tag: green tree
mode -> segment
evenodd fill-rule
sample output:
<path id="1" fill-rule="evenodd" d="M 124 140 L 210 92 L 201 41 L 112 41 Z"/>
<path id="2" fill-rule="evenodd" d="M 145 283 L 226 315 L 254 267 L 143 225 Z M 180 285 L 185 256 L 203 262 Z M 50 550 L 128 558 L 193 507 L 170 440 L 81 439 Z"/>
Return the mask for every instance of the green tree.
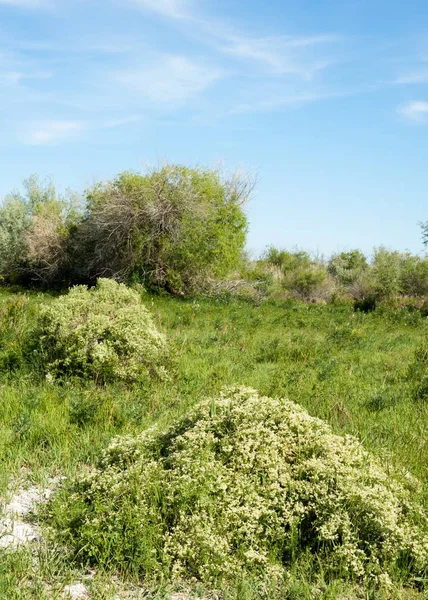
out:
<path id="1" fill-rule="evenodd" d="M 281 273 L 281 285 L 290 295 L 306 300 L 314 300 L 323 298 L 332 292 L 329 277 L 324 265 L 319 261 L 311 259 L 310 255 L 304 251 L 297 251 L 291 252 L 271 246 L 264 253 L 263 259 L 267 264 L 276 267 Z"/>
<path id="2" fill-rule="evenodd" d="M 366 258 L 359 250 L 353 250 L 351 251 L 338 253 L 333 255 L 328 262 L 327 270 L 337 281 L 343 285 L 349 285 L 355 282 L 360 275 L 366 270 L 368 266 Z"/>
<path id="3" fill-rule="evenodd" d="M 405 294 L 411 296 L 426 296 L 428 293 L 428 259 L 413 255 L 409 253 L 405 253 L 401 255 L 400 266 L 400 291 Z"/>
<path id="4" fill-rule="evenodd" d="M 13 282 L 19 279 L 26 264 L 28 257 L 28 253 L 25 241 L 25 236 L 31 226 L 31 222 L 27 207 L 18 197 L 10 196 L 5 198 L 4 202 L 0 209 L 0 273 L 1 277 Z"/>
<path id="5" fill-rule="evenodd" d="M 424 246 L 428 247 L 428 221 L 426 222 L 420 222 L 419 224 L 421 228 L 422 232 L 422 239 Z"/>
<path id="6" fill-rule="evenodd" d="M 71 195 L 59 196 L 51 180 L 40 181 L 37 175 L 32 175 L 23 182 L 24 193 L 15 191 L 5 197 L 0 208 L 0 275 L 7 280 L 23 283 L 33 281 L 50 284 L 60 276 L 67 258 L 67 242 L 69 228 L 79 220 L 76 198 Z"/>
<path id="7" fill-rule="evenodd" d="M 221 276 L 238 266 L 246 239 L 247 221 L 243 207 L 252 189 L 252 181 L 239 177 L 224 180 L 217 171 L 203 168 L 192 169 L 181 166 L 172 165 L 144 174 L 129 172 L 120 173 L 113 181 L 97 184 L 87 191 L 87 215 L 75 238 L 75 262 L 81 272 L 74 277 L 92 280 L 100 276 L 111 277 L 124 281 L 137 278 L 149 287 L 180 293 L 196 290 L 206 278 Z"/>
<path id="8" fill-rule="evenodd" d="M 384 299 L 391 298 L 400 293 L 401 289 L 400 283 L 401 267 L 401 254 L 396 251 L 391 251 L 383 247 L 375 248 L 370 275 L 373 296 L 379 299 Z"/>

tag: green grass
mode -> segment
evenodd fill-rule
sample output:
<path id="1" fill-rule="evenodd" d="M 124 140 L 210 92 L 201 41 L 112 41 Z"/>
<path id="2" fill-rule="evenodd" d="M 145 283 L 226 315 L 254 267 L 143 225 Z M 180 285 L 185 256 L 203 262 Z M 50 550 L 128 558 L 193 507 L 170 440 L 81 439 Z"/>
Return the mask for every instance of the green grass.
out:
<path id="1" fill-rule="evenodd" d="M 39 303 L 50 301 L 50 295 L 33 294 L 28 301 L 10 300 L 10 290 L 3 289 L 0 296 L 0 363 L 2 370 L 0 381 L 0 493 L 16 480 L 43 482 L 52 475 L 72 476 L 84 466 L 94 463 L 100 451 L 114 435 L 137 432 L 155 422 L 170 423 L 203 397 L 216 393 L 227 384 L 240 384 L 256 388 L 261 394 L 287 397 L 303 406 L 312 414 L 329 422 L 337 434 L 349 433 L 358 437 L 366 448 L 405 473 L 409 472 L 421 479 L 428 509 L 428 401 L 415 398 L 415 382 L 408 375 L 417 349 L 427 338 L 428 320 L 415 311 L 386 309 L 367 314 L 353 312 L 351 305 L 321 305 L 292 302 L 253 304 L 237 300 L 187 300 L 146 296 L 145 300 L 159 328 L 166 333 L 173 349 L 172 381 L 147 383 L 139 387 L 122 384 L 103 387 L 71 380 L 53 384 L 46 382 L 38 371 L 26 364 L 24 339 L 33 324 Z M 49 548 L 37 567 L 23 551 L 0 559 L 0 598 L 53 598 L 64 582 L 69 582 L 73 568 L 65 555 Z M 371 591 L 334 582 L 324 582 L 300 565 L 292 575 L 287 588 L 277 598 L 375 598 Z M 254 589 L 250 582 L 238 582 L 235 591 L 225 592 L 224 598 L 251 599 L 266 597 L 266 591 Z M 111 598 L 110 574 L 99 574 L 95 581 L 93 598 Z M 391 592 L 391 598 L 424 598 L 424 591 L 414 589 Z"/>

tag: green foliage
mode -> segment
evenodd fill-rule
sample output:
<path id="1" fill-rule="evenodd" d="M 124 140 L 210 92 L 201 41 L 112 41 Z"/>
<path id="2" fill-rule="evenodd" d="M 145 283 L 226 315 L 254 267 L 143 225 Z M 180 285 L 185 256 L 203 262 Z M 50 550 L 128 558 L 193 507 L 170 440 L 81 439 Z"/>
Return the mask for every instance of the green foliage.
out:
<path id="1" fill-rule="evenodd" d="M 230 298 L 237 297 L 251 301 L 257 304 L 266 299 L 270 298 L 278 286 L 278 281 L 281 276 L 278 268 L 266 263 L 264 260 L 251 260 L 249 256 L 243 253 L 240 270 L 235 273 L 235 277 L 221 281 L 217 287 L 211 286 L 214 293 L 215 297 L 219 298 L 223 290 L 228 292 Z"/>
<path id="2" fill-rule="evenodd" d="M 12 282 L 19 280 L 22 271 L 25 267 L 28 257 L 25 239 L 25 235 L 29 229 L 31 224 L 30 217 L 26 205 L 18 199 L 10 197 L 6 198 L 0 209 L 0 273 L 2 277 L 7 279 Z"/>
<path id="3" fill-rule="evenodd" d="M 282 285 L 290 294 L 304 300 L 323 299 L 332 299 L 338 295 L 354 298 L 357 310 L 374 310 L 379 303 L 391 301 L 400 296 L 407 296 L 415 298 L 428 296 L 428 258 L 388 250 L 384 247 L 376 248 L 370 265 L 359 249 L 333 255 L 326 266 L 320 261 L 312 260 L 307 252 L 290 252 L 270 246 L 259 263 L 270 266 L 279 272 Z"/>
<path id="4" fill-rule="evenodd" d="M 393 297 L 399 293 L 400 289 L 400 253 L 395 251 L 390 251 L 383 247 L 375 249 L 372 265 L 371 274 L 371 279 L 372 289 L 375 296 L 382 299 Z"/>
<path id="5" fill-rule="evenodd" d="M 97 184 L 86 192 L 85 206 L 80 206 L 76 195 L 59 196 L 51 181 L 41 182 L 34 175 L 24 182 L 25 194 L 16 192 L 6 197 L 0 210 L 0 276 L 9 282 L 67 286 L 74 283 L 93 283 L 99 277 L 144 283 L 146 287 L 176 293 L 191 292 L 202 288 L 207 280 L 223 276 L 239 266 L 247 232 L 247 222 L 243 207 L 252 190 L 252 181 L 239 174 L 225 180 L 218 171 L 200 168 L 192 169 L 180 166 L 166 166 L 145 174 L 123 172 L 112 181 Z"/>
<path id="6" fill-rule="evenodd" d="M 18 295 L 7 300 L 0 308 L 0 372 L 5 373 L 12 373 L 20 367 L 22 358 L 19 345 L 13 342 L 19 335 L 19 331 L 23 318 L 23 313 L 25 309 L 26 299 L 24 295 Z"/>
<path id="7" fill-rule="evenodd" d="M 290 252 L 284 249 L 280 249 L 273 246 L 269 246 L 263 257 L 266 262 L 280 268 L 283 273 L 295 270 L 302 267 L 308 267 L 311 263 L 310 255 L 304 251 L 298 251 Z"/>
<path id="8" fill-rule="evenodd" d="M 66 475 L 71 481 L 78 470 L 91 468 L 113 436 L 126 434 L 134 437 L 157 422 L 162 432 L 180 421 L 202 396 L 217 397 L 220 388 L 237 382 L 260 390 L 260 395 L 291 398 L 311 414 L 328 422 L 336 434 L 356 436 L 385 466 L 392 463 L 405 482 L 409 472 L 417 476 L 424 485 L 425 508 L 428 500 L 427 472 L 428 402 L 414 400 L 414 387 L 408 373 L 417 349 L 423 344 L 428 332 L 428 320 L 418 310 L 410 311 L 399 302 L 392 310 L 380 308 L 369 314 L 353 312 L 351 303 L 307 304 L 294 299 L 269 300 L 258 305 L 232 297 L 187 299 L 146 295 L 144 300 L 163 330 L 168 332 L 169 345 L 175 349 L 174 376 L 165 380 L 150 377 L 137 385 L 128 385 L 121 381 L 101 386 L 90 380 L 67 378 L 51 382 L 39 377 L 32 366 L 18 361 L 12 373 L 0 372 L 0 454 L 2 458 L 0 489 L 6 499 L 6 488 L 39 482 L 46 488 L 46 480 L 53 476 Z M 347 582 L 340 572 L 335 579 L 323 570 L 324 563 L 309 552 L 296 561 L 283 585 L 272 579 L 262 583 L 242 574 L 228 585 L 205 589 L 188 579 L 178 587 L 168 587 L 165 581 L 146 585 L 141 593 L 161 599 L 180 591 L 190 598 L 219 596 L 225 600 L 334 600 L 338 599 L 397 600 L 423 600 L 427 585 L 426 578 L 416 578 L 403 587 L 398 583 L 382 592 L 369 581 Z M 38 581 L 45 591 L 39 597 L 44 600 L 62 592 L 64 585 L 80 579 L 94 585 L 95 579 L 109 587 L 109 593 L 90 587 L 90 596 L 99 599 L 130 594 L 129 578 L 124 583 L 104 570 L 110 566 L 105 563 L 95 578 L 86 580 L 86 567 L 79 568 L 64 547 L 52 545 L 46 540 L 36 562 L 30 552 L 37 552 L 37 544 L 30 545 L 28 565 L 21 570 L 18 558 L 13 552 L 0 555 L 0 596 L 20 599 L 35 596 L 33 583 Z M 24 299 L 3 285 L 0 289 L 0 310 L 5 309 L 0 335 L 1 351 L 19 356 L 26 350 L 26 332 L 34 327 L 41 303 L 51 303 L 52 297 L 47 294 L 26 293 Z"/>
<path id="9" fill-rule="evenodd" d="M 428 292 L 428 259 L 406 253 L 402 253 L 395 251 L 390 251 L 382 247 L 375 250 L 371 271 L 371 283 L 374 294 L 380 299 L 391 298 L 400 294 L 415 296 L 425 296 Z"/>
<path id="10" fill-rule="evenodd" d="M 328 263 L 327 270 L 339 283 L 346 286 L 351 284 L 369 267 L 365 256 L 358 250 L 353 250 L 348 252 L 342 252 L 331 257 Z"/>
<path id="11" fill-rule="evenodd" d="M 355 298 L 362 301 L 388 301 L 399 296 L 425 297 L 428 293 L 428 259 L 406 253 L 402 253 L 395 251 L 390 251 L 385 248 L 381 247 L 375 250 L 372 263 L 368 269 L 362 270 L 354 280 L 350 288 Z"/>
<path id="12" fill-rule="evenodd" d="M 428 258 L 422 258 L 418 256 L 414 256 L 409 253 L 406 253 L 401 255 L 400 272 L 400 289 L 402 293 L 410 296 L 419 297 L 428 296 Z"/>
<path id="13" fill-rule="evenodd" d="M 420 222 L 419 224 L 421 228 L 423 244 L 426 246 L 428 245 L 428 222 L 422 223 L 424 222 Z"/>
<path id="14" fill-rule="evenodd" d="M 5 198 L 0 209 L 0 274 L 6 281 L 23 283 L 36 282 L 52 285 L 59 278 L 63 277 L 67 262 L 67 244 L 69 231 L 79 220 L 76 196 L 70 195 L 62 197 L 58 195 L 51 180 L 40 182 L 35 174 L 24 181 L 25 193 L 13 192 Z"/>
<path id="15" fill-rule="evenodd" d="M 355 438 L 334 435 L 330 427 L 292 402 L 260 396 L 250 388 L 234 388 L 203 402 L 167 430 L 150 429 L 138 436 L 115 439 L 103 454 L 98 468 L 79 478 L 54 499 L 47 518 L 57 527 L 60 541 L 73 546 L 81 559 L 150 577 L 166 574 L 174 579 L 196 578 L 210 584 L 233 580 L 245 574 L 254 578 L 283 579 L 294 563 L 309 553 L 315 555 L 314 562 L 322 562 L 324 575 L 375 581 L 382 586 L 397 578 L 423 577 L 428 563 L 428 520 L 417 500 L 419 483 L 411 478 L 400 481 L 387 473 Z"/>
<path id="16" fill-rule="evenodd" d="M 243 257 L 248 222 L 243 207 L 255 185 L 249 176 L 241 173 L 225 179 L 218 170 L 168 165 L 142 174 L 126 171 L 110 181 L 97 183 L 85 193 L 82 203 L 75 193 L 58 194 L 51 180 L 41 181 L 34 174 L 24 181 L 24 193 L 14 192 L 5 197 L 0 208 L 0 281 L 25 285 L 39 285 L 63 288 L 75 284 L 93 284 L 100 276 L 134 284 L 142 284 L 149 290 L 183 295 L 203 293 L 225 297 L 236 295 L 259 303 L 263 298 L 294 297 L 308 301 L 327 300 L 350 297 L 360 303 L 376 304 L 402 296 L 425 297 L 428 293 L 428 259 L 377 247 L 370 265 L 360 251 L 354 250 L 333 255 L 327 265 L 303 251 L 290 251 L 270 246 L 260 260 L 251 263 Z M 427 224 L 421 225 L 426 241 Z"/>
<path id="17" fill-rule="evenodd" d="M 62 377 L 67 375 L 90 378 L 102 383 L 115 380 L 136 381 L 146 374 L 166 374 L 162 362 L 165 357 L 166 343 L 164 335 L 158 332 L 148 311 L 143 305 L 139 293 L 109 279 L 99 279 L 96 286 L 89 290 L 84 286 L 76 286 L 70 289 L 69 293 L 42 307 L 36 332 L 48 377 Z"/>
<path id="18" fill-rule="evenodd" d="M 296 269 L 285 273 L 283 283 L 283 287 L 294 296 L 304 300 L 314 300 L 327 298 L 331 295 L 332 289 L 329 283 L 328 274 L 323 266 L 315 263 L 312 263 L 307 265 L 303 265 Z"/>
<path id="19" fill-rule="evenodd" d="M 426 402 L 428 399 L 428 346 L 425 340 L 416 350 L 412 361 L 409 366 L 408 377 L 411 387 L 413 396 L 415 400 L 421 400 Z"/>
<path id="20" fill-rule="evenodd" d="M 321 262 L 311 259 L 309 253 L 302 251 L 290 252 L 270 246 L 264 254 L 263 259 L 267 264 L 275 267 L 281 272 L 281 285 L 283 289 L 287 291 L 289 295 L 305 300 L 315 300 L 328 298 L 332 294 L 333 290 L 329 276 L 324 266 Z"/>
<path id="21" fill-rule="evenodd" d="M 78 250 L 84 253 L 82 262 L 88 278 L 95 278 L 99 276 L 115 276 L 125 280 L 138 274 L 142 283 L 151 288 L 160 288 L 172 292 L 186 292 L 198 289 L 207 278 L 223 276 L 239 265 L 242 251 L 246 239 L 247 223 L 242 207 L 249 192 L 235 180 L 223 181 L 217 171 L 205 169 L 191 169 L 179 166 L 168 166 L 144 175 L 131 172 L 123 172 L 115 180 L 95 186 L 87 192 L 88 212 L 78 236 Z"/>

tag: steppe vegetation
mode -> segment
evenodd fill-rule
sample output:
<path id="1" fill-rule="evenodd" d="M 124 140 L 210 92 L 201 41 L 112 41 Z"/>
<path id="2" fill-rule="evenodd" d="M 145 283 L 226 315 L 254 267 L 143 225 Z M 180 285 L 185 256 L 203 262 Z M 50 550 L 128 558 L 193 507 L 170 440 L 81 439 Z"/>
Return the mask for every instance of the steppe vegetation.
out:
<path id="1" fill-rule="evenodd" d="M 124 173 L 111 182 L 96 185 L 82 197 L 59 197 L 53 186 L 28 179 L 25 194 L 11 193 L 0 209 L 0 422 L 0 493 L 4 498 L 20 488 L 57 482 L 51 497 L 30 517 L 40 528 L 42 540 L 16 548 L 0 549 L 0 598 L 63 598 L 66 584 L 83 581 L 90 598 L 169 598 L 171 594 L 227 600 L 425 598 L 428 588 L 428 258 L 377 248 L 370 260 L 357 250 L 340 253 L 326 260 L 299 250 L 288 251 L 271 247 L 257 261 L 244 255 L 247 220 L 243 207 L 254 183 L 250 177 L 225 178 L 210 170 L 168 166 L 146 174 Z"/>

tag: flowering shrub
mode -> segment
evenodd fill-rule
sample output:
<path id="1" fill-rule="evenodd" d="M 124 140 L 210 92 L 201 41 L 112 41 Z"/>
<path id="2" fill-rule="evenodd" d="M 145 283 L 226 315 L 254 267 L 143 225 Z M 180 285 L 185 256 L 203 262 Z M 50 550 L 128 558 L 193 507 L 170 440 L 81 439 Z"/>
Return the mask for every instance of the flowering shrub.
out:
<path id="1" fill-rule="evenodd" d="M 164 335 L 157 330 L 149 313 L 142 303 L 138 293 L 122 284 L 106 279 L 99 279 L 95 288 L 89 289 L 85 286 L 76 286 L 70 289 L 68 294 L 41 308 L 38 333 L 45 361 L 47 374 L 50 378 L 65 375 L 72 375 L 94 379 L 101 382 L 115 380 L 136 381 L 146 372 L 164 373 L 162 362 L 166 352 L 166 341 Z"/>
<path id="2" fill-rule="evenodd" d="M 292 564 L 302 556 L 312 556 L 314 565 L 322 563 L 325 575 L 374 580 L 383 585 L 395 577 L 422 576 L 428 561 L 427 520 L 417 500 L 418 482 L 409 476 L 400 482 L 388 474 L 354 437 L 334 435 L 329 426 L 288 400 L 260 397 L 252 388 L 229 389 L 216 398 L 204 401 L 186 416 L 163 432 L 153 428 L 135 437 L 117 438 L 104 452 L 98 467 L 58 493 L 49 506 L 49 521 L 55 524 L 59 536 L 89 561 L 131 570 L 145 576 L 158 576 L 165 572 L 174 579 L 195 578 L 209 583 L 232 580 L 244 572 L 255 577 L 284 577 Z"/>

